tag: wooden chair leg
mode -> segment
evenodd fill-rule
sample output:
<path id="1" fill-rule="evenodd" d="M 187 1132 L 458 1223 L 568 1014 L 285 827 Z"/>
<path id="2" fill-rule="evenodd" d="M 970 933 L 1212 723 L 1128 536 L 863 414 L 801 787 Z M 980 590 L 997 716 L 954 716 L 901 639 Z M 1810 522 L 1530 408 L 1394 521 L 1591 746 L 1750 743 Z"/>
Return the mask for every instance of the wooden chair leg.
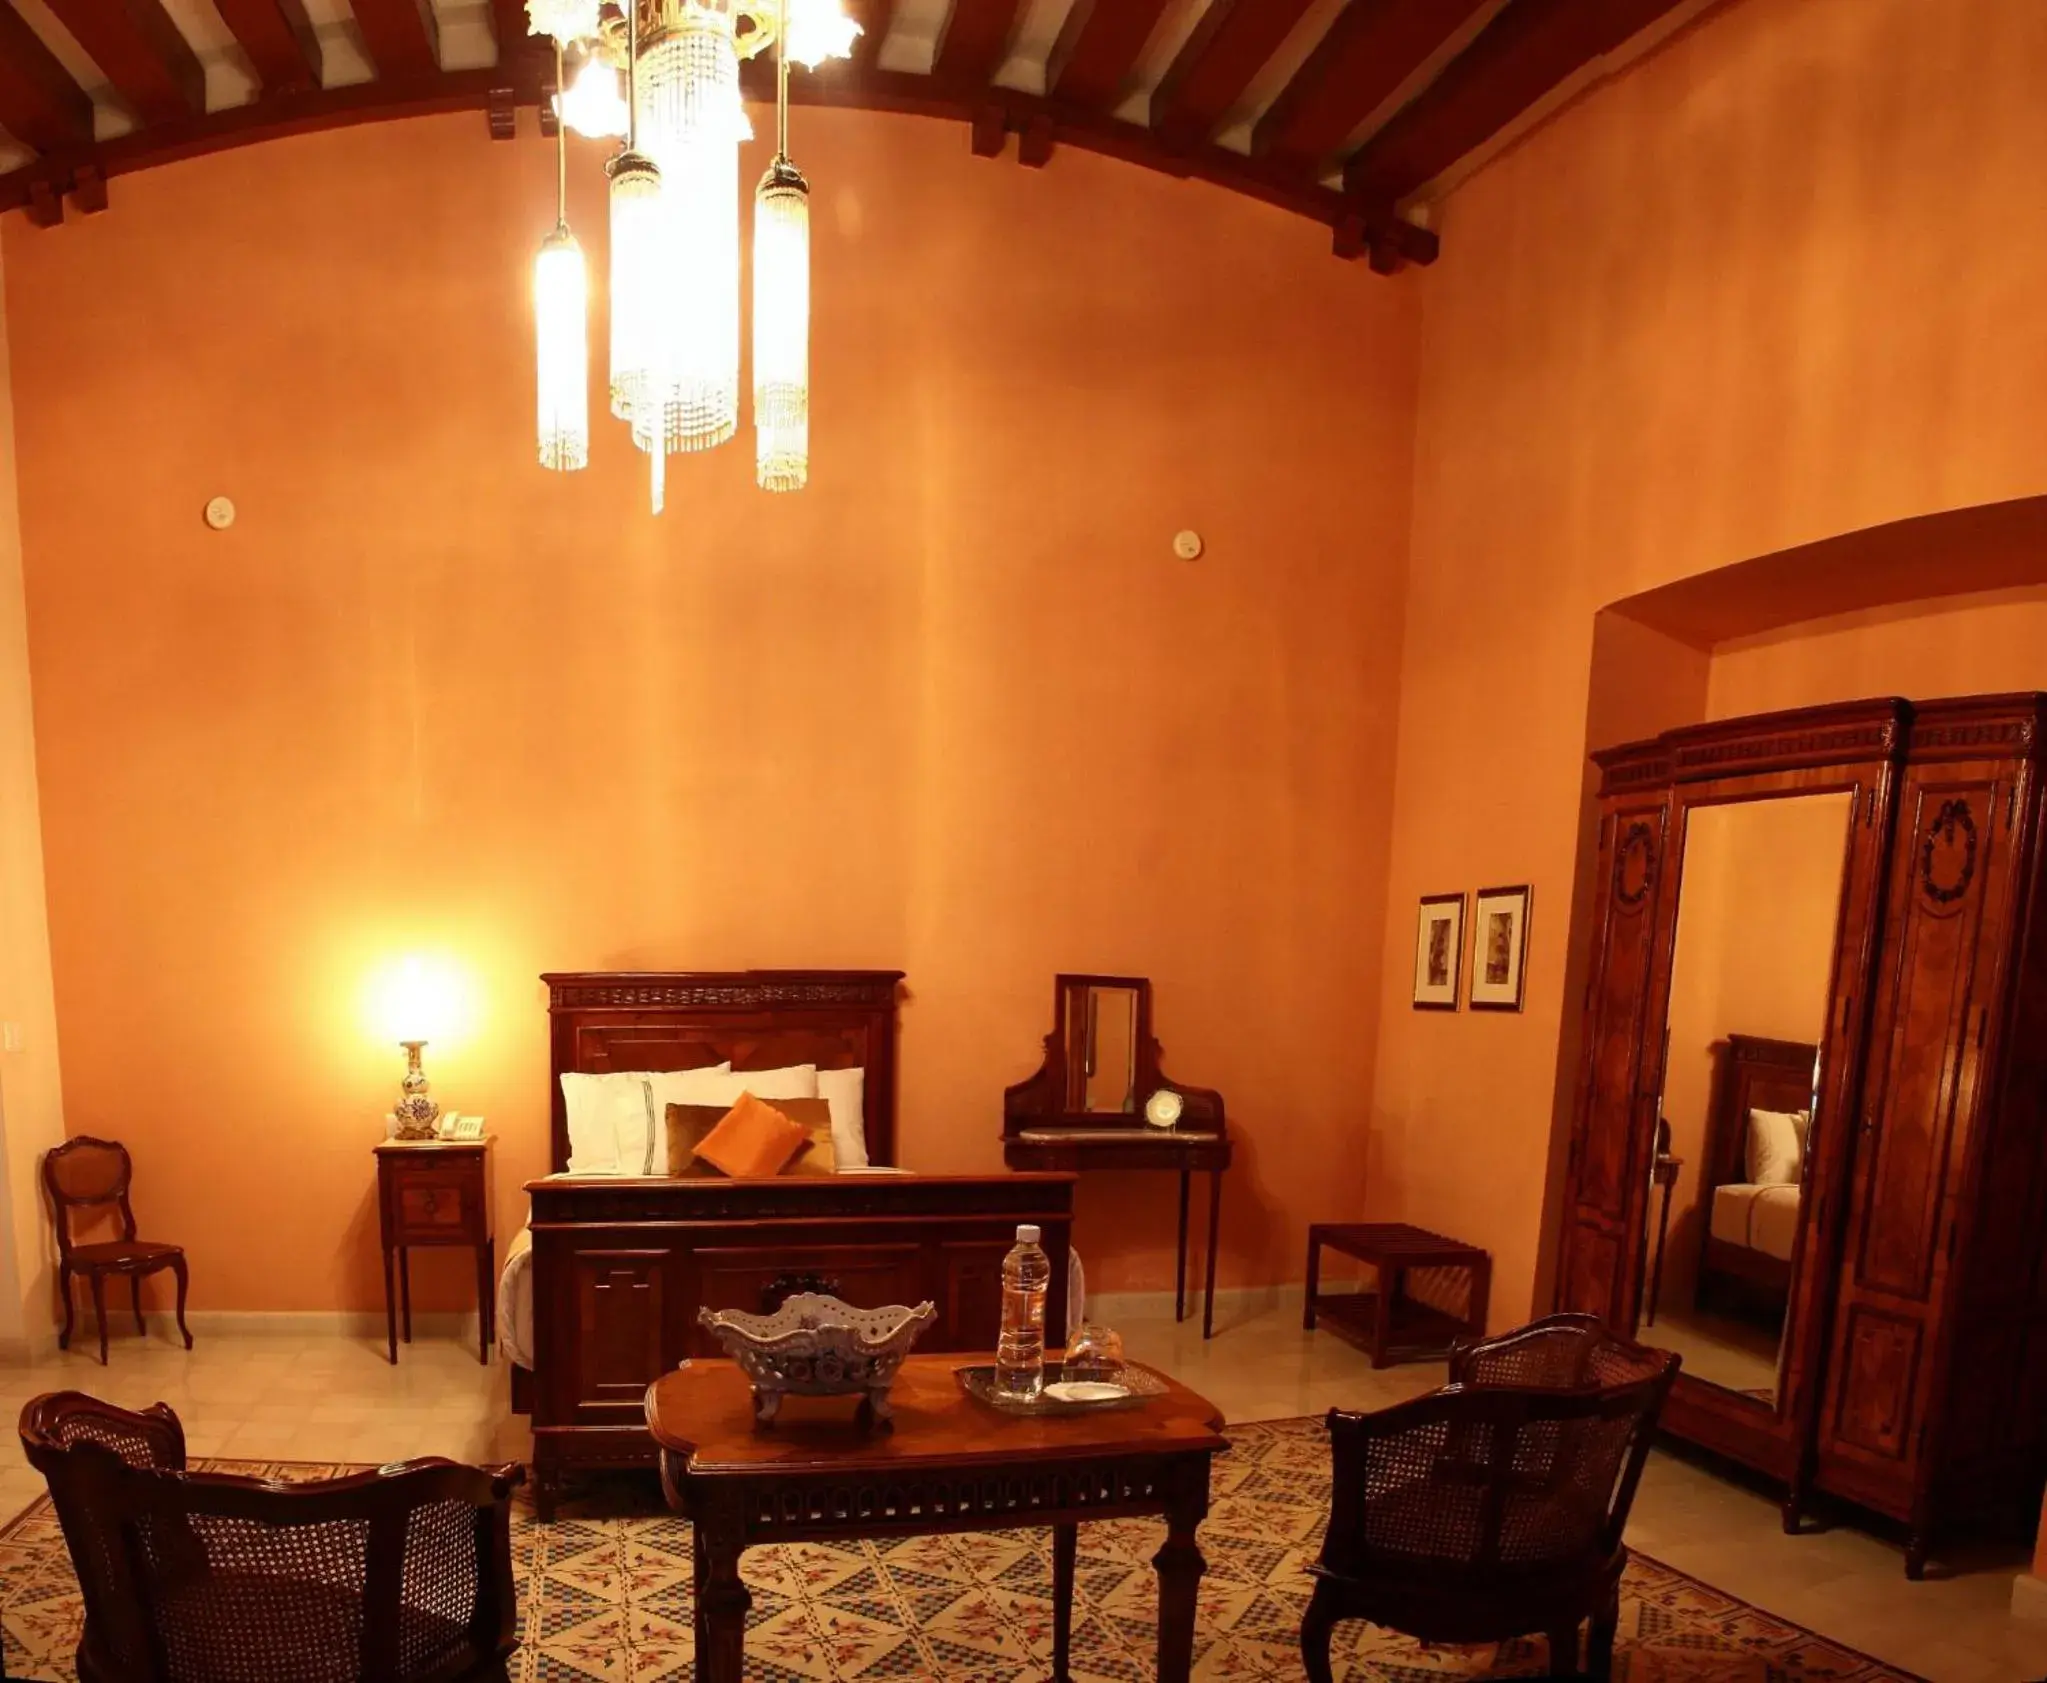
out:
<path id="1" fill-rule="evenodd" d="M 142 1276 L 138 1273 L 130 1275 L 131 1291 L 131 1303 L 138 1334 L 146 1335 L 146 1327 L 141 1300 Z"/>
<path id="2" fill-rule="evenodd" d="M 67 1350 L 74 1330 L 75 1319 L 74 1286 L 73 1271 L 68 1263 L 59 1263 L 59 1284 L 64 1306 L 64 1325 L 58 1336 L 59 1350 Z"/>
<path id="3" fill-rule="evenodd" d="M 1577 1623 L 1551 1629 L 1547 1636 L 1551 1677 L 1574 1677 L 1580 1675 L 1578 1668 L 1579 1648 L 1579 1629 Z"/>
<path id="4" fill-rule="evenodd" d="M 104 1276 L 95 1270 L 88 1275 L 94 1306 L 99 1342 L 99 1357 L 103 1366 L 108 1365 L 108 1333 L 105 1301 Z"/>
<path id="5" fill-rule="evenodd" d="M 1585 1665 L 1586 1674 L 1603 1682 L 1611 1677 L 1613 1652 L 1620 1616 L 1620 1589 L 1617 1581 L 1605 1602 L 1591 1620 Z"/>
<path id="6" fill-rule="evenodd" d="M 1330 1655 L 1331 1638 L 1339 1616 L 1333 1597 L 1327 1593 L 1326 1585 L 1318 1584 L 1303 1618 L 1300 1635 L 1303 1662 L 1310 1683 L 1333 1683 Z"/>
<path id="7" fill-rule="evenodd" d="M 189 1351 L 193 1346 L 193 1339 L 186 1325 L 185 1317 L 188 1288 L 188 1270 L 185 1258 L 181 1255 L 172 1258 L 170 1265 L 174 1273 L 176 1284 L 176 1297 L 175 1310 L 177 1326 L 185 1348 Z"/>

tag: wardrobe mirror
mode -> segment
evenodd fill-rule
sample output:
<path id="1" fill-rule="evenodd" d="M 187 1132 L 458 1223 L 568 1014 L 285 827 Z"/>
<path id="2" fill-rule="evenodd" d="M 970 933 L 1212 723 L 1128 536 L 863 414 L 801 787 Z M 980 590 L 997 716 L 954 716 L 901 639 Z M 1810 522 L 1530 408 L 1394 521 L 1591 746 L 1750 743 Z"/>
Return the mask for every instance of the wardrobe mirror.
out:
<path id="1" fill-rule="evenodd" d="M 1682 1354 L 1686 1376 L 1775 1406 L 1780 1386 L 1784 1332 L 1803 1243 L 1805 1167 L 1829 1118 L 1815 1115 L 1819 1049 L 1828 1015 L 1853 799 L 1842 791 L 1689 807 L 1683 818 L 1680 886 L 1657 1133 L 1648 1193 L 1641 1337 Z"/>

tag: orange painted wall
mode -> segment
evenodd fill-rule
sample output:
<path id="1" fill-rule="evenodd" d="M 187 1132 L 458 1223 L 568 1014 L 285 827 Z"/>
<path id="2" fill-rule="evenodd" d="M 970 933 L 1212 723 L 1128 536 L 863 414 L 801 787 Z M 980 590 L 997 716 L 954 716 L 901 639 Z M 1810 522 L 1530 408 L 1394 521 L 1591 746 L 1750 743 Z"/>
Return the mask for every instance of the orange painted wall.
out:
<path id="1" fill-rule="evenodd" d="M 2047 689 L 2047 587 L 1981 594 L 1837 616 L 1721 645 L 1713 651 L 1708 680 L 1708 708 L 1715 718 L 1861 696 L 1895 694 L 1924 699 L 1950 695 Z"/>
<path id="2" fill-rule="evenodd" d="M 414 121 L 269 145 L 120 180 L 111 212 L 44 234 L 8 218 L 4 238 L 50 914 L 69 1126 L 133 1142 L 145 1224 L 191 1247 L 195 1308 L 300 1309 L 379 1303 L 369 1149 L 400 1065 L 364 1003 L 365 978 L 404 952 L 436 954 L 465 977 L 468 1020 L 428 1050 L 438 1093 L 499 1133 L 502 1233 L 546 1160 L 543 968 L 880 964 L 905 968 L 903 1155 L 925 1170 L 997 1169 L 1001 1087 L 1035 1068 L 1057 969 L 1151 974 L 1169 1070 L 1224 1091 L 1244 1145 L 1227 1194 L 1225 1286 L 1297 1276 L 1303 1223 L 1361 1206 L 1382 925 L 1415 378 L 1415 290 L 1329 259 L 1326 232 L 1226 194 L 1071 152 L 1042 172 L 973 159 L 956 125 L 805 110 L 797 135 L 817 192 L 814 485 L 791 500 L 755 492 L 748 444 L 673 469 L 666 517 L 647 516 L 640 463 L 615 422 L 597 422 L 592 471 L 564 482 L 533 468 L 524 273 L 552 214 L 552 161 L 538 143 L 491 144 L 474 116 Z M 1159 1287 L 1170 1279 L 1172 1188 L 1164 1179 L 1083 1187 L 1081 1233 L 1096 1287 Z M 577 158 L 572 220 L 601 254 L 598 155 Z M 241 511 L 224 535 L 199 520 L 215 493 Z M 1199 564 L 1172 558 L 1179 527 L 1205 535 Z"/>
<path id="3" fill-rule="evenodd" d="M 1595 615 L 1604 604 L 1649 587 L 1878 522 L 2047 490 L 2047 218 L 2012 212 L 2035 202 L 2047 137 L 2047 11 L 2027 0 L 1733 0 L 1526 138 L 1455 192 L 1440 217 L 1445 254 L 1424 280 L 1422 372 L 1388 919 L 1373 1116 L 1372 1206 L 1487 1243 L 1496 1253 L 1495 1321 L 1510 1324 L 1547 1300 L 1534 1283 L 1561 1158 L 1553 1123 L 1571 1078 L 1570 908 L 1584 811 L 1588 707 L 1618 726 L 1627 707 L 1590 695 Z M 1536 884 L 1527 1010 L 1521 1017 L 1414 1014 L 1405 995 L 1413 901 L 1424 892 L 1520 879 Z M 1940 589 L 1940 557 L 1927 557 L 1927 591 Z"/>

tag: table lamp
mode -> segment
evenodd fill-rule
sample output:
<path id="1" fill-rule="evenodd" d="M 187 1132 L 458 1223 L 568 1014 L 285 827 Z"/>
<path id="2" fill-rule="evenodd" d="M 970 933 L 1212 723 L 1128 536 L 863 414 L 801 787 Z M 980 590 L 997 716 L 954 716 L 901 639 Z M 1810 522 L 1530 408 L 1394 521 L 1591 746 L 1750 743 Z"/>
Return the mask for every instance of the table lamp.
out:
<path id="1" fill-rule="evenodd" d="M 394 1134 L 398 1139 L 419 1140 L 434 1138 L 442 1107 L 430 1096 L 429 1083 L 422 1066 L 422 1053 L 434 1026 L 444 1020 L 446 983 L 417 958 L 404 960 L 390 986 L 386 1003 L 392 1032 L 407 1055 L 407 1066 L 401 1081 L 401 1094 L 392 1111 Z"/>
<path id="2" fill-rule="evenodd" d="M 407 1069 L 401 1081 L 401 1096 L 393 1110 L 397 1138 L 419 1140 L 434 1138 L 441 1107 L 429 1094 L 429 1082 L 423 1071 L 421 1055 L 426 1042 L 420 1038 L 400 1042 L 407 1054 Z"/>

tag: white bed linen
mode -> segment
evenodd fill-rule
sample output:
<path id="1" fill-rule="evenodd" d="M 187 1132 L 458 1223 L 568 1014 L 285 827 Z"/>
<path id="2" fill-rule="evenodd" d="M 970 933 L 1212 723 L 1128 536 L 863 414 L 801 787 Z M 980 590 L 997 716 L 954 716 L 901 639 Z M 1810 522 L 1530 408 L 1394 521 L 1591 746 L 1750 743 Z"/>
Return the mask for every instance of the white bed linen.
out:
<path id="1" fill-rule="evenodd" d="M 1800 1189 L 1797 1185 L 1729 1183 L 1715 1188 L 1710 1218 L 1710 1230 L 1712 1237 L 1788 1262 L 1792 1256 L 1800 1209 Z"/>
<path id="2" fill-rule="evenodd" d="M 503 1357 L 515 1365 L 532 1369 L 533 1310 L 531 1286 L 532 1238 L 530 1227 L 522 1228 L 508 1248 L 498 1287 L 496 1306 L 498 1343 Z"/>

